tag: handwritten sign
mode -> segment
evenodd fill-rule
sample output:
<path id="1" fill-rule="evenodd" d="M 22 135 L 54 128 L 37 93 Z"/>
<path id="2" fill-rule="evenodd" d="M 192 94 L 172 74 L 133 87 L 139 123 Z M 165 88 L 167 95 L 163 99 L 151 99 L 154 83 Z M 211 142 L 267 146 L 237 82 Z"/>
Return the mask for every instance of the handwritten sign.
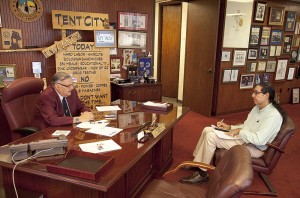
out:
<path id="1" fill-rule="evenodd" d="M 109 48 L 95 48 L 93 42 L 79 42 L 69 46 L 63 51 L 58 52 L 56 55 L 56 71 L 62 71 L 68 73 L 72 75 L 74 84 L 80 98 L 87 106 L 94 110 L 96 106 L 105 105 L 109 105 L 111 100 L 110 87 L 110 55 Z"/>
<path id="2" fill-rule="evenodd" d="M 42 52 L 46 58 L 47 58 L 60 51 L 64 49 L 68 46 L 75 43 L 82 38 L 78 32 L 73 33 L 73 34 L 58 42 L 57 42 L 49 47 L 43 50 L 42 51 Z"/>
<path id="3" fill-rule="evenodd" d="M 84 30 L 105 29 L 109 29 L 109 21 L 108 14 L 82 12 L 62 11 L 60 10 L 52 10 L 52 21 L 53 29 L 67 29 Z"/>

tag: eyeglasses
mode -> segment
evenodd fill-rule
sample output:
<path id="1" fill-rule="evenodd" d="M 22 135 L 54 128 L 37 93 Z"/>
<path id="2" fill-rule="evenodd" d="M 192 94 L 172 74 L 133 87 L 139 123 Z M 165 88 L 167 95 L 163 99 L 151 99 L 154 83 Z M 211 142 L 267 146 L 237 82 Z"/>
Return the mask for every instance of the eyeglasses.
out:
<path id="1" fill-rule="evenodd" d="M 73 84 L 67 85 L 66 85 L 59 83 L 55 83 L 58 84 L 67 88 L 74 87 L 74 85 Z"/>
<path id="2" fill-rule="evenodd" d="M 264 92 L 258 91 L 255 90 L 253 93 L 254 95 L 258 95 L 259 94 Z"/>

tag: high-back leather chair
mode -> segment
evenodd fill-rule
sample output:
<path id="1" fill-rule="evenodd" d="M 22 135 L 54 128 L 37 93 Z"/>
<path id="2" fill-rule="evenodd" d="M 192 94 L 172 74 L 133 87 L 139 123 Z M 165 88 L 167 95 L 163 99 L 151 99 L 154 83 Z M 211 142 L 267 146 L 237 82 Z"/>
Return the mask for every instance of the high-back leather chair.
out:
<path id="1" fill-rule="evenodd" d="M 291 118 L 287 116 L 281 127 L 281 128 L 276 137 L 272 142 L 272 143 L 267 144 L 269 148 L 265 151 L 263 156 L 259 158 L 252 158 L 252 166 L 254 171 L 258 172 L 269 190 L 269 192 L 245 192 L 245 194 L 265 195 L 268 196 L 276 196 L 278 195 L 267 175 L 270 175 L 274 170 L 281 156 L 281 155 L 285 153 L 285 148 L 290 139 L 293 135 L 295 131 L 295 125 Z M 225 153 L 227 149 L 217 149 L 215 153 L 215 162 L 216 164 Z"/>
<path id="2" fill-rule="evenodd" d="M 209 180 L 207 189 L 200 188 L 196 186 L 187 184 L 183 184 L 178 182 L 168 182 L 164 180 L 160 179 L 156 179 L 150 183 L 142 194 L 141 198 L 161 198 L 166 197 L 170 198 L 175 197 L 185 197 L 194 198 L 209 197 L 218 198 L 239 197 L 243 192 L 247 188 L 251 185 L 253 177 L 253 171 L 251 163 L 251 156 L 249 151 L 246 147 L 241 145 L 237 145 L 228 150 L 224 156 L 219 162 L 216 167 L 206 164 L 199 162 L 184 162 L 174 169 L 168 172 L 164 175 L 175 172 L 181 168 L 188 165 L 189 166 L 200 167 L 208 169 L 213 170 L 209 177 Z"/>
<path id="3" fill-rule="evenodd" d="M 23 77 L 25 78 L 20 78 L 13 81 L 13 82 L 3 89 L 2 97 L 1 101 L 1 105 L 10 127 L 12 134 L 12 140 L 15 140 L 19 138 L 23 137 L 39 130 L 30 126 L 33 116 L 35 106 L 39 95 L 43 89 L 44 84 L 43 80 L 32 77 Z"/>

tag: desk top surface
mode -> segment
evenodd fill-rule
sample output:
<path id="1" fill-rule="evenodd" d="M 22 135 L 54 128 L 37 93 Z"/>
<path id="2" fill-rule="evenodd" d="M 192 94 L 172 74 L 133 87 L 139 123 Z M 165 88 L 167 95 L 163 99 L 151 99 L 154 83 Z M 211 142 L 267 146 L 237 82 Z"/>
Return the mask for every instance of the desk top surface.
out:
<path id="1" fill-rule="evenodd" d="M 152 112 L 148 110 L 145 111 L 140 108 L 140 103 L 132 101 L 122 101 L 117 105 L 122 109 L 117 112 L 117 119 L 113 120 L 109 120 L 109 126 L 123 128 L 123 131 L 112 137 L 103 136 L 85 132 L 87 129 L 76 128 L 76 126 L 71 126 L 51 127 L 16 141 L 12 144 L 25 143 L 29 143 L 35 141 L 46 139 L 52 139 L 52 133 L 57 130 L 71 130 L 71 133 L 67 137 L 68 140 L 67 151 L 72 150 L 80 150 L 79 144 L 94 142 L 109 139 L 113 140 L 122 147 L 122 149 L 105 153 L 102 154 L 105 155 L 114 156 L 114 163 L 110 169 L 101 177 L 99 181 L 94 181 L 68 176 L 47 172 L 46 165 L 50 162 L 62 160 L 64 156 L 63 155 L 48 157 L 34 159 L 21 164 L 17 166 L 17 170 L 45 177 L 58 179 L 59 180 L 81 185 L 87 185 L 91 188 L 104 191 L 108 190 L 111 185 L 112 185 L 134 165 L 137 160 L 138 160 L 162 138 L 168 130 L 169 130 L 190 110 L 187 108 L 174 106 L 170 112 Z M 146 144 L 138 143 L 136 135 L 131 135 L 145 122 L 152 121 L 156 118 L 156 123 L 164 123 L 166 128 L 157 138 L 150 137 Z M 9 160 L 12 158 L 5 153 L 0 151 L 0 167 L 13 168 L 13 163 Z M 102 116 L 108 114 L 112 112 L 103 112 Z"/>

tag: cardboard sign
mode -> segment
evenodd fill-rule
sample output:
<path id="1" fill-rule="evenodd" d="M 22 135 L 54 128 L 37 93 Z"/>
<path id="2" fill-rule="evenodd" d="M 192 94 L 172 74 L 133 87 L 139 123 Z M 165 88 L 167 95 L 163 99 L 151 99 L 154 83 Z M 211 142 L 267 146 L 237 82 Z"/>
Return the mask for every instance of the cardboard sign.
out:
<path id="1" fill-rule="evenodd" d="M 13 29 L 1 28 L 2 42 L 3 49 L 19 49 L 23 47 L 22 41 L 22 37 L 21 30 L 17 29 Z"/>
<path id="2" fill-rule="evenodd" d="M 72 75 L 74 84 L 80 98 L 83 102 L 93 110 L 94 110 L 96 106 L 105 105 L 109 105 L 111 100 L 110 87 L 110 55 L 109 48 L 95 48 L 93 42 L 79 42 L 69 46 L 63 51 L 58 52 L 56 55 L 56 71 L 59 72 L 60 71 L 68 73 Z"/>

